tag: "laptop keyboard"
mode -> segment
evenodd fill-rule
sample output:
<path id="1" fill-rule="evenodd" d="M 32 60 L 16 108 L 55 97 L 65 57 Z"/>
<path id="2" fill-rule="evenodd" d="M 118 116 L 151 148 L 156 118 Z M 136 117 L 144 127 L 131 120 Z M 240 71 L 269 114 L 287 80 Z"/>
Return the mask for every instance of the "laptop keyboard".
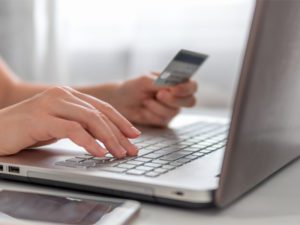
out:
<path id="1" fill-rule="evenodd" d="M 168 172 L 192 161 L 206 156 L 209 154 L 218 150 L 224 149 L 226 143 L 228 131 L 228 124 L 224 124 L 207 122 L 199 122 L 176 129 L 160 130 L 151 132 L 146 135 L 132 141 L 132 142 L 138 146 L 139 150 L 138 156 L 134 157 L 130 157 L 120 160 L 115 158 L 109 154 L 102 158 L 94 157 L 88 154 L 78 156 L 57 162 L 56 165 L 81 169 L 88 169 L 126 174 L 140 176 L 155 177 Z"/>

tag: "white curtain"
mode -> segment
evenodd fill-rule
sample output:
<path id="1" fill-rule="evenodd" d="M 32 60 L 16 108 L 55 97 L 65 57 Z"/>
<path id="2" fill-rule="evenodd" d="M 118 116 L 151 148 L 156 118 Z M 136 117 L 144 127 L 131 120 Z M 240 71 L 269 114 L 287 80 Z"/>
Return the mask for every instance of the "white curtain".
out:
<path id="1" fill-rule="evenodd" d="M 231 104 L 244 47 L 253 10 L 253 1 L 249 0 L 147 0 L 112 0 L 108 1 L 100 0 L 26 0 L 33 8 L 33 20 L 28 20 L 28 25 L 33 23 L 33 33 L 34 37 L 31 43 L 33 51 L 32 75 L 17 71 L 29 80 L 66 84 L 79 84 L 101 82 L 125 78 L 163 69 L 176 52 L 183 48 L 210 54 L 209 59 L 199 71 L 195 78 L 199 81 L 199 105 L 227 107 Z M 0 0 L 0 5 L 5 1 L 7 5 L 8 0 Z M 16 0 L 9 0 L 9 2 L 21 2 Z M 22 54 L 23 60 L 28 60 Z"/>

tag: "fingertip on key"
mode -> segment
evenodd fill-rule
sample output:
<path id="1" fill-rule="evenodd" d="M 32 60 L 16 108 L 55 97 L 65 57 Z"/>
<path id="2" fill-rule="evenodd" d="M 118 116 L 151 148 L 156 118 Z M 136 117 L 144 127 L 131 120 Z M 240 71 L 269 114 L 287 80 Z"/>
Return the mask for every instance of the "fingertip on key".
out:
<path id="1" fill-rule="evenodd" d="M 141 131 L 136 128 L 137 127 L 132 126 L 131 128 L 133 135 L 135 135 L 137 137 L 141 135 Z"/>
<path id="2" fill-rule="evenodd" d="M 130 151 L 127 152 L 127 155 L 130 156 L 137 156 L 138 152 L 138 147 L 136 145 L 132 144 L 132 146 L 130 150 Z"/>

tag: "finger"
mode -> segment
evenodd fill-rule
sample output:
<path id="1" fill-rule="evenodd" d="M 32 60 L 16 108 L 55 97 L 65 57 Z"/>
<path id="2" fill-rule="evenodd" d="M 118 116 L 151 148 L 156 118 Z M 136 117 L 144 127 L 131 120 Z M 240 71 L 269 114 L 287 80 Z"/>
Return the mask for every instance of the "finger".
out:
<path id="1" fill-rule="evenodd" d="M 188 81 L 188 82 L 181 84 L 176 85 L 169 88 L 170 92 L 176 97 L 187 97 L 196 93 L 197 89 L 197 82 L 195 81 Z"/>
<path id="2" fill-rule="evenodd" d="M 130 138 L 134 138 L 138 137 L 141 133 L 138 129 L 134 127 L 131 123 L 112 106 L 98 99 L 88 95 L 79 92 L 75 90 L 73 90 L 73 94 L 77 97 L 89 103 L 94 107 L 105 114 L 126 136 Z"/>
<path id="3" fill-rule="evenodd" d="M 119 142 L 127 152 L 127 155 L 130 156 L 136 156 L 138 152 L 138 148 L 127 139 L 120 131 L 108 118 L 106 122 L 110 125 L 110 126 L 112 130 L 116 136 Z"/>
<path id="4" fill-rule="evenodd" d="M 162 118 L 156 114 L 152 112 L 146 108 L 140 113 L 142 113 L 142 117 L 143 119 L 142 124 L 147 125 L 152 125 L 161 127 L 165 127 L 168 123 L 170 121 L 166 121 L 166 119 L 164 118 Z"/>
<path id="5" fill-rule="evenodd" d="M 62 101 L 61 104 L 55 107 L 55 115 L 68 120 L 75 121 L 79 122 L 82 126 L 88 130 L 93 137 L 101 141 L 105 146 L 109 152 L 113 155 L 118 158 L 123 158 L 126 156 L 126 152 L 124 148 L 120 145 L 115 135 L 108 124 L 105 122 L 103 114 L 97 110 L 92 110 L 76 104 L 69 102 Z"/>
<path id="6" fill-rule="evenodd" d="M 170 119 L 177 115 L 179 112 L 179 108 L 169 107 L 156 100 L 152 99 L 148 99 L 143 102 L 146 107 L 147 108 L 154 113 L 161 117 L 161 118 Z"/>
<path id="7" fill-rule="evenodd" d="M 137 147 L 130 142 L 120 131 L 108 118 L 104 116 L 103 118 L 104 120 L 110 127 L 117 139 L 119 143 L 124 149 L 126 152 L 127 150 L 127 154 L 132 156 L 137 154 Z M 84 107 L 88 107 L 88 108 L 93 110 L 97 110 L 97 109 L 87 102 L 86 102 L 75 96 L 71 99 L 68 100 L 71 101 Z M 111 152 L 113 155 L 120 158 L 124 155 L 118 156 L 118 152 L 115 152 L 115 149 L 112 149 Z"/>
<path id="8" fill-rule="evenodd" d="M 47 125 L 47 129 L 49 130 L 49 135 L 56 139 L 68 138 L 76 144 L 82 147 L 88 152 L 92 155 L 99 157 L 103 157 L 107 152 L 107 150 L 101 147 L 97 142 L 94 137 L 91 136 L 79 123 L 58 118 L 53 118 L 50 124 Z"/>
<path id="9" fill-rule="evenodd" d="M 191 107 L 195 106 L 196 102 L 196 100 L 195 96 L 183 97 L 177 97 L 173 96 L 170 92 L 166 91 L 162 91 L 158 93 L 156 97 L 159 101 L 171 107 Z"/>

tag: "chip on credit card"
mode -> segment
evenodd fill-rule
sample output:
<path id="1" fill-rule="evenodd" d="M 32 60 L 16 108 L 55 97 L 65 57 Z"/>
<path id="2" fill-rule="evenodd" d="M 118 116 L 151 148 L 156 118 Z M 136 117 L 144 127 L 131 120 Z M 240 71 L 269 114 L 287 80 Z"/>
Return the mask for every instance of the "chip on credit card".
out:
<path id="1" fill-rule="evenodd" d="M 200 53 L 198 53 L 186 50 L 180 50 L 177 54 L 160 75 L 154 82 L 158 85 L 176 85 L 188 81 L 195 73 L 204 62 L 207 59 L 208 55 Z"/>

